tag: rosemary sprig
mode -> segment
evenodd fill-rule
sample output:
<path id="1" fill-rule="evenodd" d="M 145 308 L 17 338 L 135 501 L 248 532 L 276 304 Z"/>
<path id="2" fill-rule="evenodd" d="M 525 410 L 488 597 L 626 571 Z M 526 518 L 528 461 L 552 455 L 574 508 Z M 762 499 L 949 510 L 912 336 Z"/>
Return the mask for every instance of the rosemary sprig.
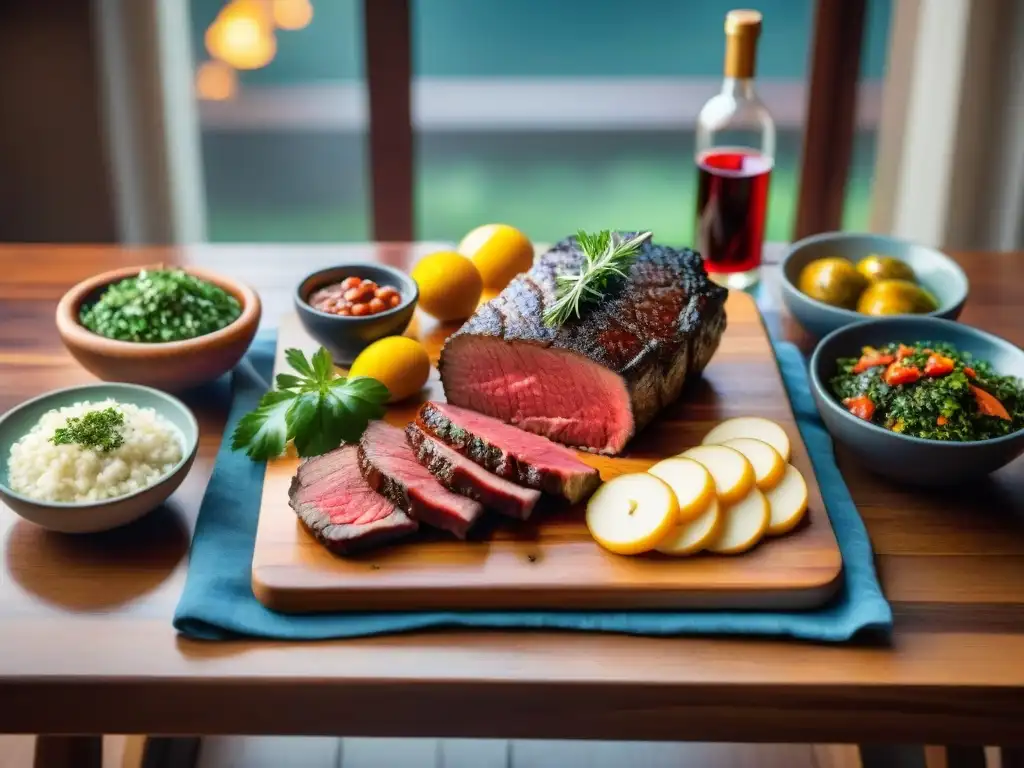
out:
<path id="1" fill-rule="evenodd" d="M 556 301 L 545 313 L 543 318 L 546 325 L 556 327 L 562 325 L 572 316 L 581 317 L 581 306 L 601 300 L 608 282 L 613 277 L 625 278 L 643 243 L 652 236 L 652 232 L 643 232 L 625 240 L 606 230 L 592 234 L 581 231 L 577 232 L 577 240 L 584 259 L 578 274 L 558 275 L 556 279 Z"/>

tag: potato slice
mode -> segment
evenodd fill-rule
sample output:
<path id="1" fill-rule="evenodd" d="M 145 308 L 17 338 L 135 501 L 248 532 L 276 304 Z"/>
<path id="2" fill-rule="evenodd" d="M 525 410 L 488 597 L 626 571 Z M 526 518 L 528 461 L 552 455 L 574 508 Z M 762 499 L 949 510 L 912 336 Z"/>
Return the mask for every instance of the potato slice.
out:
<path id="1" fill-rule="evenodd" d="M 743 437 L 755 438 L 767 443 L 776 449 L 786 463 L 791 459 L 791 450 L 789 438 L 784 429 L 776 423 L 767 419 L 759 417 L 739 417 L 724 421 L 707 433 L 702 441 L 703 445 L 716 444 L 721 444 L 734 438 Z"/>
<path id="2" fill-rule="evenodd" d="M 679 523 L 683 524 L 696 519 L 705 511 L 710 503 L 717 496 L 714 481 L 707 469 L 697 461 L 686 458 L 676 457 L 660 461 L 647 471 L 665 481 L 674 492 L 679 508 Z"/>
<path id="3" fill-rule="evenodd" d="M 637 554 L 653 549 L 678 522 L 678 507 L 674 493 L 664 481 L 648 473 L 634 473 L 619 476 L 602 485 L 589 500 L 586 513 L 586 521 L 592 537 L 603 547 L 618 554 Z"/>
<path id="4" fill-rule="evenodd" d="M 758 488 L 753 488 L 743 499 L 723 510 L 724 519 L 720 534 L 706 546 L 709 551 L 721 554 L 736 554 L 748 551 L 760 541 L 767 531 L 770 519 L 770 507 L 766 497 Z"/>
<path id="5" fill-rule="evenodd" d="M 745 497 L 755 483 L 754 471 L 749 461 L 739 452 L 734 449 L 719 445 L 702 445 L 690 449 L 679 455 L 682 457 L 692 459 L 703 465 L 711 475 L 715 483 L 716 493 L 720 502 L 729 505 Z"/>
<path id="6" fill-rule="evenodd" d="M 787 465 L 777 450 L 767 443 L 757 438 L 734 438 L 721 444 L 732 448 L 743 454 L 750 462 L 754 470 L 756 486 L 761 490 L 766 491 L 772 488 L 782 479 Z"/>
<path id="7" fill-rule="evenodd" d="M 716 498 L 712 498 L 709 504 L 701 515 L 694 520 L 677 526 L 657 545 L 656 550 L 664 554 L 676 556 L 683 556 L 697 553 L 705 549 L 709 543 L 719 535 L 724 517 L 721 512 L 721 507 Z"/>
<path id="8" fill-rule="evenodd" d="M 803 476 L 791 463 L 786 468 L 782 480 L 773 488 L 765 493 L 771 509 L 768 535 L 776 536 L 788 533 L 804 518 L 808 504 L 808 488 Z"/>

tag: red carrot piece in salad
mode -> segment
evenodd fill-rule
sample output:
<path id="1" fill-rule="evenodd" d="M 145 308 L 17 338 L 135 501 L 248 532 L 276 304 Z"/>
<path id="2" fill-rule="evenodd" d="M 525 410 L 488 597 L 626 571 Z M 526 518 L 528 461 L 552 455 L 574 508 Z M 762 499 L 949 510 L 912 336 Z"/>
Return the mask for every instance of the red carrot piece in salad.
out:
<path id="1" fill-rule="evenodd" d="M 868 395 L 860 395 L 855 397 L 846 398 L 843 402 L 849 412 L 859 418 L 870 421 L 875 413 L 875 405 Z"/>
<path id="2" fill-rule="evenodd" d="M 866 354 L 861 357 L 852 369 L 852 373 L 857 374 L 861 373 L 873 367 L 884 366 L 891 364 L 894 360 L 893 355 L 885 355 L 874 353 L 876 354 Z"/>
<path id="3" fill-rule="evenodd" d="M 973 394 L 980 413 L 984 415 L 991 416 L 1010 421 L 1011 417 L 1003 405 L 996 397 L 984 390 L 971 384 L 970 388 Z"/>
<path id="4" fill-rule="evenodd" d="M 893 362 L 888 367 L 883 375 L 883 379 L 887 385 L 894 386 L 908 384 L 918 381 L 921 377 L 921 371 L 917 368 L 913 366 L 906 366 L 899 362 Z"/>
<path id="5" fill-rule="evenodd" d="M 950 358 L 939 354 L 933 354 L 927 359 L 924 370 L 925 375 L 932 377 L 941 377 L 953 372 L 955 365 L 954 361 Z"/>

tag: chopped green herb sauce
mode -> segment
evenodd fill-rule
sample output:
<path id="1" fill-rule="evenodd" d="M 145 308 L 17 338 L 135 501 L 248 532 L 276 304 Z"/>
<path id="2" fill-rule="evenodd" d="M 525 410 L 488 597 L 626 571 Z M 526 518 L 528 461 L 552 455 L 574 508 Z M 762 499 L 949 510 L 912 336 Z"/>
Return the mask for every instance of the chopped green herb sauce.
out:
<path id="1" fill-rule="evenodd" d="M 840 373 L 831 379 L 829 385 L 833 394 L 853 412 L 856 399 L 865 396 L 870 400 L 867 410 L 873 423 L 899 433 L 926 439 L 964 442 L 988 439 L 1010 434 L 1024 427 L 1024 388 L 1017 378 L 997 374 L 988 362 L 979 360 L 947 343 L 920 341 L 900 349 L 902 345 L 894 343 L 877 349 L 865 348 L 862 358 L 842 358 L 837 361 Z M 891 364 L 903 369 L 916 369 L 921 377 L 907 383 L 886 383 L 898 378 L 899 369 L 889 374 Z M 1005 415 L 993 415 L 993 406 L 983 407 L 981 402 L 987 392 L 1005 411 Z M 932 366 L 933 374 L 925 373 L 934 354 L 948 359 L 953 365 Z M 859 372 L 855 370 L 860 362 L 862 369 L 870 360 L 894 360 L 869 367 Z"/>
<path id="2" fill-rule="evenodd" d="M 80 310 L 80 320 L 85 327 L 102 336 L 117 340 L 152 343 L 169 342 L 194 338 L 214 332 L 230 324 L 241 315 L 241 306 L 237 299 L 219 287 L 179 269 L 165 270 L 143 270 L 138 276 L 122 280 L 108 287 L 97 302 Z"/>

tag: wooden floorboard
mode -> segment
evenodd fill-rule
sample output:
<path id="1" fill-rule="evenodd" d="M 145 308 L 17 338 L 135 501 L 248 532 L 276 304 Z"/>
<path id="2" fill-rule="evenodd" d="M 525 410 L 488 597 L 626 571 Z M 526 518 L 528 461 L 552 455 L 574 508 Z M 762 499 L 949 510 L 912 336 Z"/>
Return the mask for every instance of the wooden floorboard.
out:
<path id="1" fill-rule="evenodd" d="M 36 738 L 33 764 L 34 768 L 102 768 L 102 736 L 61 735 L 45 735 Z"/>
<path id="2" fill-rule="evenodd" d="M 0 735 L 0 768 L 28 768 L 33 766 L 36 740 L 33 735 Z M 103 768 L 136 768 L 130 763 L 126 767 L 124 762 L 126 737 L 113 735 L 103 737 Z"/>
<path id="3" fill-rule="evenodd" d="M 0 736 L 0 768 L 24 768 L 32 765 L 35 745 L 35 738 L 31 736 L 18 736 Z"/>
<path id="4" fill-rule="evenodd" d="M 775 745 L 517 740 L 332 738 L 296 737 L 211 737 L 204 739 L 197 768 L 357 768 L 561 768 L 579 765 L 588 768 L 620 768 L 627 765 L 648 768 L 861 768 L 855 747 L 844 745 Z M 0 768 L 30 768 L 33 764 L 33 736 L 0 736 Z M 104 740 L 103 768 L 137 768 L 134 745 L 139 737 L 107 736 Z"/>
<path id="5" fill-rule="evenodd" d="M 281 768 L 285 766 L 292 768 L 338 768 L 340 739 L 328 737 L 211 737 L 203 740 L 197 768 Z"/>
<path id="6" fill-rule="evenodd" d="M 858 752 L 855 746 L 848 745 L 824 744 L 826 745 L 812 745 L 811 750 L 814 768 L 862 768 Z"/>

